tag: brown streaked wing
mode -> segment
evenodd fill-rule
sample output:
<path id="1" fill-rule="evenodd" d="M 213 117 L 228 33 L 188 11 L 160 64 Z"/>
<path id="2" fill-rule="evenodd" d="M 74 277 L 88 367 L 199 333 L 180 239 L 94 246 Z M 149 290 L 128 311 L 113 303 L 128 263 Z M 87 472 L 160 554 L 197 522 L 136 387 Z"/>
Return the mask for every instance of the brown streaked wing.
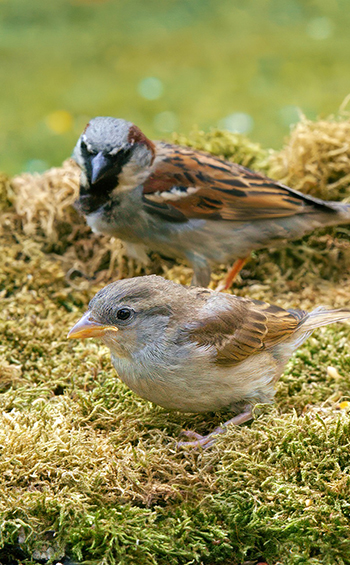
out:
<path id="1" fill-rule="evenodd" d="M 283 217 L 315 211 L 321 207 L 330 210 L 323 202 L 295 191 L 258 173 L 236 164 L 221 160 L 204 153 L 186 148 L 165 144 L 158 144 L 157 149 L 162 159 L 145 183 L 143 193 L 145 206 L 151 211 L 173 219 L 205 218 L 242 221 Z"/>
<path id="2" fill-rule="evenodd" d="M 248 357 L 284 341 L 295 331 L 306 313 L 295 310 L 287 311 L 281 308 L 258 301 L 232 297 L 232 309 L 219 312 L 214 316 L 196 321 L 189 330 L 189 338 L 201 346 L 214 346 L 217 351 L 216 363 L 222 365 L 235 365 Z"/>

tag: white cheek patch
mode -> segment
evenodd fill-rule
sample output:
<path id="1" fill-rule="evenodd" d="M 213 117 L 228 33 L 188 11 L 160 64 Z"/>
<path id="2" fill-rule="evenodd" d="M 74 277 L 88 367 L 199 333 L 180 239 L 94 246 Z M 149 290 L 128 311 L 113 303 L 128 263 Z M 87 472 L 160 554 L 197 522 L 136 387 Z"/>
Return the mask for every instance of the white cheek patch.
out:
<path id="1" fill-rule="evenodd" d="M 177 201 L 188 196 L 196 193 L 200 189 L 196 187 L 189 187 L 184 191 L 180 189 L 175 186 L 169 191 L 158 191 L 151 194 L 146 194 L 147 198 L 155 202 L 164 202 L 165 200 L 172 201 Z"/>
<path id="2" fill-rule="evenodd" d="M 120 174 L 118 178 L 118 191 L 129 190 L 135 188 L 140 185 L 146 180 L 150 173 L 148 164 L 143 162 L 143 155 L 139 153 L 139 155 L 135 152 L 131 160 L 124 165 Z M 140 151 L 143 151 L 142 147 Z"/>
<path id="3" fill-rule="evenodd" d="M 97 209 L 97 211 L 87 215 L 86 218 L 87 223 L 88 225 L 94 233 L 98 234 L 101 233 L 97 227 L 100 214 L 100 213 Z"/>

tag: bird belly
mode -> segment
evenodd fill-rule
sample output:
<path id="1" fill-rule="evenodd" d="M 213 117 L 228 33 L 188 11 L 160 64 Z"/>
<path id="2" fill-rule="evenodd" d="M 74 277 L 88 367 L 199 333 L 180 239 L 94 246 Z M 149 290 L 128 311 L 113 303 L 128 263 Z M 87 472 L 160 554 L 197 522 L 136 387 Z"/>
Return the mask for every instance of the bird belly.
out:
<path id="1" fill-rule="evenodd" d="M 187 261 L 191 264 L 195 264 L 202 257 L 211 263 L 217 264 L 249 253 L 254 246 L 244 234 L 249 227 L 249 223 L 219 221 L 200 219 L 190 219 L 186 221 L 171 221 L 156 214 L 152 214 L 143 209 L 142 192 L 142 186 L 135 189 L 118 195 L 118 199 L 113 200 L 86 216 L 86 220 L 92 231 L 120 238 L 123 241 L 142 246 L 146 249 L 157 252 L 164 256 Z"/>
<path id="2" fill-rule="evenodd" d="M 277 364 L 269 353 L 265 352 L 251 357 L 236 365 L 231 367 L 218 366 L 209 361 L 203 359 L 199 362 L 183 361 L 180 365 L 178 359 L 174 364 L 166 363 L 161 368 L 155 364 L 138 364 L 124 358 L 119 358 L 112 355 L 112 362 L 121 380 L 132 390 L 141 397 L 167 409 L 195 413 L 219 410 L 226 407 L 230 407 L 241 402 L 257 403 L 270 402 L 274 395 L 274 383 L 276 379 Z"/>
<path id="3" fill-rule="evenodd" d="M 318 227 L 331 223 L 327 215 L 306 213 L 280 218 L 258 219 L 246 221 L 210 220 L 192 218 L 185 221 L 172 221 L 157 214 L 152 214 L 143 208 L 142 186 L 135 189 L 116 194 L 115 199 L 86 216 L 87 222 L 93 231 L 117 237 L 124 241 L 143 246 L 144 249 L 155 251 L 165 256 L 187 261 L 192 265 L 200 264 L 202 257 L 210 264 L 225 263 L 232 260 L 249 255 L 252 250 L 283 243 L 285 240 L 298 238 Z"/>

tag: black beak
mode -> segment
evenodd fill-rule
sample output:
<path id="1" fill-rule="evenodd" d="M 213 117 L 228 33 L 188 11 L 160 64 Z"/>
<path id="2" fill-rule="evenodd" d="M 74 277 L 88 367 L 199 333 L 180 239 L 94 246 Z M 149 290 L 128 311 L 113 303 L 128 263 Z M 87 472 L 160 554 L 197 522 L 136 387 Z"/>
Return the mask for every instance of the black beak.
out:
<path id="1" fill-rule="evenodd" d="M 102 178 L 107 172 L 110 168 L 111 164 L 109 159 L 101 152 L 98 152 L 91 160 L 91 184 L 94 184 Z"/>

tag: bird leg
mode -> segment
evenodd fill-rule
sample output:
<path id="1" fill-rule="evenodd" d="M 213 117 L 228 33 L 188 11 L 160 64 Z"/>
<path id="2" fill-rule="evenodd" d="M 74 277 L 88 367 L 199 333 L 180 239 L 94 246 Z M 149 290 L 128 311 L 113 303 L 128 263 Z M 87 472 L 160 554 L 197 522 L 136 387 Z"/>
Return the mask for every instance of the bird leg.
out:
<path id="1" fill-rule="evenodd" d="M 210 447 L 214 444 L 216 440 L 216 436 L 227 431 L 227 427 L 232 424 L 237 425 L 243 424 L 253 418 L 252 409 L 252 405 L 247 405 L 242 413 L 237 415 L 218 427 L 212 432 L 204 437 L 196 432 L 189 430 L 185 430 L 181 432 L 181 435 L 185 435 L 185 436 L 190 438 L 194 438 L 194 441 L 185 441 L 177 443 L 177 447 L 200 447 L 203 449 Z"/>
<path id="2" fill-rule="evenodd" d="M 224 282 L 219 283 L 216 289 L 217 291 L 228 290 L 238 274 L 250 258 L 250 255 L 246 256 L 247 257 L 237 259 L 227 274 L 226 278 Z"/>
<path id="3" fill-rule="evenodd" d="M 188 263 L 189 262 L 193 268 L 193 278 L 192 276 L 191 286 L 208 287 L 210 282 L 211 272 L 211 268 L 206 259 L 201 255 L 195 252 L 191 252 L 187 254 Z"/>

